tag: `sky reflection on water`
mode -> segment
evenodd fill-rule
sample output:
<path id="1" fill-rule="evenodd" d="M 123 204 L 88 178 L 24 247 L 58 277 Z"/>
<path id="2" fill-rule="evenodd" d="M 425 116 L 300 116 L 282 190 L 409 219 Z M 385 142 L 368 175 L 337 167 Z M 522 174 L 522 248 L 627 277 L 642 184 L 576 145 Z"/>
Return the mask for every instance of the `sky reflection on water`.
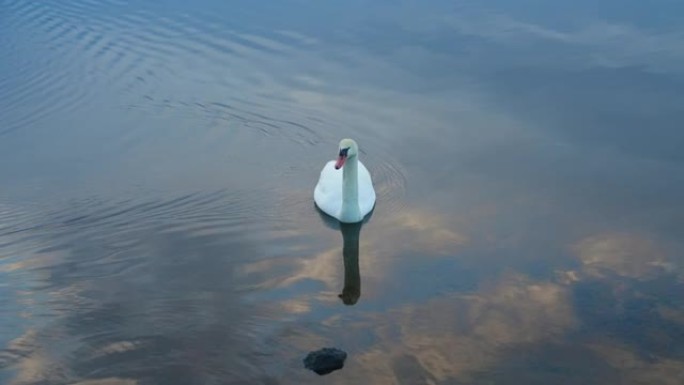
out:
<path id="1" fill-rule="evenodd" d="M 684 267 L 681 229 L 684 224 L 682 155 L 684 106 L 682 5 L 670 1 L 548 4 L 535 1 L 431 2 L 218 2 L 45 2 L 3 1 L 0 42 L 7 52 L 0 61 L 0 371 L 0 383 L 106 385 L 216 383 L 303 384 L 322 380 L 301 367 L 306 352 L 332 344 L 350 353 L 345 368 L 324 378 L 328 383 L 419 384 L 526 384 L 569 383 L 680 384 L 684 378 Z M 314 208 L 311 193 L 321 166 L 333 156 L 341 136 L 355 137 L 376 184 L 379 205 L 364 226 L 340 229 L 324 220 Z"/>

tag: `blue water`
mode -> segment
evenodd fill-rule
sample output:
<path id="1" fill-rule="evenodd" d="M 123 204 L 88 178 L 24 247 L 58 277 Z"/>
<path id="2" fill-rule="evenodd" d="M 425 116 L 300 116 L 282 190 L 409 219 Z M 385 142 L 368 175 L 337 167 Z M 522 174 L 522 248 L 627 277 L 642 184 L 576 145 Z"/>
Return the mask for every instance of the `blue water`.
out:
<path id="1" fill-rule="evenodd" d="M 684 151 L 684 2 L 611 0 L 601 2 L 483 1 L 218 1 L 0 0 L 0 383 L 104 385 L 181 384 L 669 384 L 684 384 Z M 363 226 L 339 226 L 315 210 L 312 194 L 322 166 L 337 155 L 337 144 L 344 136 L 356 139 L 379 196 L 372 216 Z M 307 353 L 330 345 L 349 353 L 344 368 L 322 378 L 302 366 Z"/>

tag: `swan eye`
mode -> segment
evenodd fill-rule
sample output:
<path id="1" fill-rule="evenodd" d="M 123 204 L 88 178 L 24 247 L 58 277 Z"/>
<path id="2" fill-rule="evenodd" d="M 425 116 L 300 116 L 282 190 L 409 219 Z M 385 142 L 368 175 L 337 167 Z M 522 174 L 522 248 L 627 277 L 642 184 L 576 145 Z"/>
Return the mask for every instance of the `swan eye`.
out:
<path id="1" fill-rule="evenodd" d="M 340 149 L 339 156 L 344 156 L 345 158 L 348 154 L 347 155 L 349 148 L 348 146 L 348 148 Z"/>

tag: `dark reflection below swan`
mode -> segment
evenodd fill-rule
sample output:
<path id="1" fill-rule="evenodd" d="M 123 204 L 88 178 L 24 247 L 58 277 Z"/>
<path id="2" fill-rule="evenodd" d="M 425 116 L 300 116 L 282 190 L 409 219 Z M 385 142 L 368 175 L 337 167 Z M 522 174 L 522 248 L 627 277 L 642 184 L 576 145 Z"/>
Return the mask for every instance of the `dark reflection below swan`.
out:
<path id="1" fill-rule="evenodd" d="M 341 223 L 340 225 L 343 238 L 344 281 L 344 286 L 342 292 L 339 296 L 345 305 L 355 305 L 361 294 L 361 281 L 359 265 L 359 240 L 362 223 L 349 224 Z"/>
<path id="2" fill-rule="evenodd" d="M 324 212 L 314 205 L 322 220 L 329 228 L 338 230 L 342 233 L 343 243 L 344 279 L 344 286 L 341 294 L 338 295 L 342 300 L 345 305 L 353 305 L 357 303 L 361 294 L 361 281 L 359 265 L 359 244 L 361 228 L 364 224 L 369 222 L 374 212 L 375 208 L 366 216 L 362 222 L 354 223 L 342 223 L 335 219 L 325 214 Z"/>

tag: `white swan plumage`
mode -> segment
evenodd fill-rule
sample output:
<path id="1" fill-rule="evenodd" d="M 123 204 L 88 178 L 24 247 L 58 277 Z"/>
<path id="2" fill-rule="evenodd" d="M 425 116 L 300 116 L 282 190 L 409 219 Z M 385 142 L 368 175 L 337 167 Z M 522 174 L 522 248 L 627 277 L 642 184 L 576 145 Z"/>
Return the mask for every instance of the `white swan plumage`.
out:
<path id="1" fill-rule="evenodd" d="M 373 185 L 371 176 L 368 170 L 358 158 L 359 154 L 356 142 L 351 139 L 342 139 L 339 144 L 339 151 L 337 160 L 327 162 L 320 174 L 319 180 L 314 189 L 314 200 L 317 206 L 325 213 L 344 223 L 354 223 L 361 222 L 367 214 L 371 212 L 375 205 L 376 195 Z"/>

